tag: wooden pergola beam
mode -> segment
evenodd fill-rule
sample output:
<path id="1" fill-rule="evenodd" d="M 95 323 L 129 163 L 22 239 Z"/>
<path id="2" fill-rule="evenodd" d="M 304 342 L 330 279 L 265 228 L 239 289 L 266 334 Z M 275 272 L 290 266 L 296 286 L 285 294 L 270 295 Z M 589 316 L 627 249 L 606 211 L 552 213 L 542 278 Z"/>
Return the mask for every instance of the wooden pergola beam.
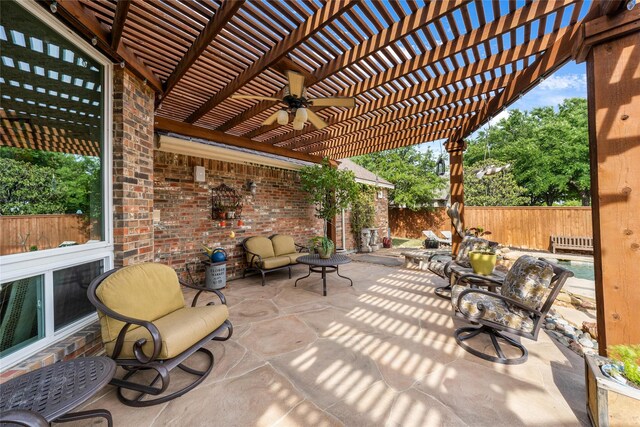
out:
<path id="1" fill-rule="evenodd" d="M 267 53 L 241 73 L 220 91 L 212 96 L 186 119 L 186 123 L 194 123 L 265 70 L 278 62 L 290 51 L 301 45 L 316 33 L 322 29 L 334 19 L 360 2 L 360 0 L 334 0 L 327 3 L 309 18 L 300 26 L 286 36 Z"/>
<path id="2" fill-rule="evenodd" d="M 404 76 L 462 52 L 470 48 L 514 30 L 527 23 L 548 15 L 568 6 L 576 2 L 578 0 L 555 0 L 529 3 L 511 14 L 507 14 L 468 33 L 443 44 L 398 66 L 390 68 L 383 72 L 361 81 L 336 94 L 336 96 L 356 96 Z M 274 144 L 311 133 L 315 129 L 307 129 L 300 132 L 288 132 L 280 136 L 268 139 L 269 142 Z M 343 116 L 333 122 L 345 120 Z"/>
<path id="3" fill-rule="evenodd" d="M 216 130 L 205 128 L 188 123 L 173 120 L 156 116 L 154 126 L 156 130 L 161 130 L 195 138 L 200 138 L 227 145 L 237 147 L 253 150 L 258 152 L 267 153 L 314 163 L 322 163 L 322 157 L 312 155 L 298 152 L 279 147 L 264 144 L 241 137 L 232 135 Z"/>
<path id="4" fill-rule="evenodd" d="M 110 40 L 111 38 L 111 48 L 117 52 L 123 32 L 129 9 L 131 4 L 131 0 L 118 0 L 116 5 L 116 9 L 111 31 Z"/>
<path id="5" fill-rule="evenodd" d="M 152 88 L 158 92 L 162 92 L 162 83 L 154 73 L 130 50 L 121 44 L 115 50 L 110 46 L 111 34 L 102 25 L 93 14 L 87 11 L 80 1 L 76 0 L 66 0 L 57 2 L 57 11 L 56 15 L 66 22 L 75 30 L 86 37 L 91 41 L 95 36 L 96 47 L 116 62 L 120 62 L 124 61 L 131 71 L 139 77 L 147 82 Z M 40 1 L 43 6 L 49 7 L 50 1 Z"/>
<path id="6" fill-rule="evenodd" d="M 374 53 L 391 45 L 422 28 L 470 2 L 472 0 L 452 0 L 448 2 L 432 2 L 399 20 L 360 44 L 327 62 L 312 73 L 314 78 L 305 82 L 308 87 L 329 77 L 339 72 Z M 258 114 L 262 113 L 278 103 L 271 101 L 262 101 L 241 114 L 238 119 L 234 118 L 217 128 L 221 130 L 227 130 Z M 281 97 L 281 91 L 271 96 Z"/>
<path id="7" fill-rule="evenodd" d="M 244 4 L 246 0 L 224 0 L 213 16 L 208 22 L 187 51 L 182 57 L 165 82 L 162 97 L 166 97 L 188 71 L 191 67 L 230 20 L 233 16 Z"/>

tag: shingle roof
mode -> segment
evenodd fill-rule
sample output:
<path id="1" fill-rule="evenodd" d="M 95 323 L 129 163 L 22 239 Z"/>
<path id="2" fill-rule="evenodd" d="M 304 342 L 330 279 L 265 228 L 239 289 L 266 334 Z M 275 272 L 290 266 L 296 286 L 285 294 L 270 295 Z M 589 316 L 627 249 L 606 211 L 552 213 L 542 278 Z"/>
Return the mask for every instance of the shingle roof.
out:
<path id="1" fill-rule="evenodd" d="M 393 184 L 372 172 L 359 165 L 348 159 L 342 159 L 339 164 L 338 169 L 343 170 L 351 170 L 355 175 L 357 183 L 358 182 L 379 187 L 390 188 L 395 188 Z"/>

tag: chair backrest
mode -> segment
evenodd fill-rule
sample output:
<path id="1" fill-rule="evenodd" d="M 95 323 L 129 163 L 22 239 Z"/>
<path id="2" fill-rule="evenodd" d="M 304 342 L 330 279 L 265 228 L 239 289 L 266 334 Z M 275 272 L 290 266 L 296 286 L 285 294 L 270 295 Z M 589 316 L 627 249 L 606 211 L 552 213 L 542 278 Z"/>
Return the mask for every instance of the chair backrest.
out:
<path id="1" fill-rule="evenodd" d="M 270 237 L 272 243 L 273 249 L 275 256 L 279 256 L 287 254 L 295 253 L 296 249 L 295 242 L 292 236 L 288 235 L 277 234 Z"/>
<path id="2" fill-rule="evenodd" d="M 92 295 L 97 298 L 99 302 L 108 308 L 122 315 L 133 318 L 152 322 L 185 306 L 184 299 L 176 272 L 172 268 L 162 264 L 154 263 L 143 263 L 112 270 L 93 280 L 88 289 L 89 299 L 92 300 Z M 107 316 L 97 307 L 101 325 L 103 342 L 109 342 L 115 340 L 125 323 Z M 130 330 L 137 329 L 137 325 L 131 325 Z"/>
<path id="3" fill-rule="evenodd" d="M 460 265 L 467 268 L 471 268 L 469 257 L 469 252 L 483 248 L 491 245 L 492 242 L 482 238 L 468 235 L 463 238 L 463 239 L 459 246 L 455 261 Z"/>
<path id="4" fill-rule="evenodd" d="M 452 240 L 452 232 L 448 230 L 441 230 L 440 232 L 446 239 L 451 240 Z"/>
<path id="5" fill-rule="evenodd" d="M 435 240 L 440 240 L 436 234 L 433 231 L 429 230 L 423 230 L 422 232 L 428 239 Z"/>
<path id="6" fill-rule="evenodd" d="M 247 238 L 243 242 L 243 246 L 246 251 L 256 254 L 262 257 L 263 259 L 266 258 L 274 257 L 275 255 L 272 242 L 269 238 L 261 236 L 255 236 Z M 247 262 L 251 263 L 253 255 L 249 253 L 246 253 Z"/>

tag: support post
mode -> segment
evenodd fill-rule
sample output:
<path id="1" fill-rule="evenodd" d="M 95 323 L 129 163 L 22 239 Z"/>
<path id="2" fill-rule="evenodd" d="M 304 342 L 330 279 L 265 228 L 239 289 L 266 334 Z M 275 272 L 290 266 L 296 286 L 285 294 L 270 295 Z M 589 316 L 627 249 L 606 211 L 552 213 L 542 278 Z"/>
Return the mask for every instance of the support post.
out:
<path id="1" fill-rule="evenodd" d="M 464 226 L 464 182 L 463 159 L 463 152 L 466 147 L 464 141 L 450 141 L 444 146 L 449 154 L 450 178 L 450 204 L 458 202 L 460 207 L 459 210 L 460 218 Z M 456 255 L 462 239 L 458 234 L 452 224 L 451 226 L 452 238 L 452 255 Z"/>
<path id="2" fill-rule="evenodd" d="M 640 305 L 640 190 L 640 58 L 640 28 L 637 24 L 634 31 L 629 31 L 629 27 L 608 25 L 587 25 L 584 43 L 588 50 L 587 59 L 589 121 L 589 137 L 591 160 L 591 184 L 594 242 L 594 253 L 599 353 L 606 356 L 607 347 L 616 344 L 640 344 L 640 317 L 637 312 Z M 615 18 L 599 18 L 608 22 L 629 20 L 634 16 L 622 14 Z M 638 11 L 624 13 L 632 13 L 638 16 Z"/>

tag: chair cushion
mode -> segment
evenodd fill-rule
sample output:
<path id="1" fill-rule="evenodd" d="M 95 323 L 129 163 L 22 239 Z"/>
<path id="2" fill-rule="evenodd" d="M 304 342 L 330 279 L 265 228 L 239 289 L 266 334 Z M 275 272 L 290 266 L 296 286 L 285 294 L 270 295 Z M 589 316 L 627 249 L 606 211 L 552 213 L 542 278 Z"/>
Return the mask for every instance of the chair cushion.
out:
<path id="1" fill-rule="evenodd" d="M 549 263 L 531 256 L 521 256 L 513 265 L 506 276 L 502 288 L 502 295 L 513 299 L 527 306 L 537 310 L 541 308 L 543 298 L 547 295 L 553 276 L 553 268 Z M 512 307 L 513 311 L 520 311 L 516 307 Z"/>
<path id="2" fill-rule="evenodd" d="M 267 258 L 274 257 L 275 255 L 272 243 L 272 241 L 266 237 L 258 236 L 249 238 L 245 243 L 245 246 L 249 252 L 257 254 L 263 258 Z M 250 263 L 253 255 L 246 253 L 247 261 Z"/>
<path id="3" fill-rule="evenodd" d="M 467 268 L 471 268 L 469 257 L 469 252 L 479 249 L 488 245 L 488 240 L 477 237 L 471 236 L 465 236 L 460 244 L 456 258 L 456 263 L 462 266 Z"/>
<path id="4" fill-rule="evenodd" d="M 159 330 L 162 342 L 162 348 L 158 359 L 170 359 L 177 356 L 222 325 L 229 315 L 227 306 L 222 304 L 196 307 L 184 307 L 152 322 Z M 149 357 L 153 351 L 153 342 L 147 328 L 139 327 L 134 330 L 129 330 L 126 335 L 123 347 L 117 358 L 130 359 L 135 359 L 133 351 L 133 343 L 142 338 L 146 338 L 147 342 L 143 346 L 143 352 Z M 104 345 L 107 355 L 111 356 L 115 345 L 115 340 Z"/>
<path id="5" fill-rule="evenodd" d="M 485 320 L 524 332 L 531 333 L 534 327 L 532 319 L 527 316 L 523 316 L 519 313 L 512 311 L 506 303 L 498 298 L 476 293 L 470 293 L 464 296 L 459 307 L 458 300 L 460 294 L 469 287 L 461 285 L 457 285 L 452 287 L 452 303 L 454 310 L 472 316 L 479 314 L 478 304 L 480 303 L 487 309 L 481 319 Z"/>
<path id="6" fill-rule="evenodd" d="M 261 268 L 266 269 L 271 269 L 286 266 L 292 262 L 288 256 L 280 256 L 276 257 L 267 258 L 263 259 L 263 263 Z"/>
<path id="7" fill-rule="evenodd" d="M 290 263 L 292 264 L 296 264 L 297 263 L 297 259 L 303 256 L 309 255 L 309 253 L 301 253 L 295 252 L 297 253 L 290 253 L 283 255 L 286 256 L 290 259 Z"/>
<path id="8" fill-rule="evenodd" d="M 296 252 L 296 248 L 294 240 L 292 236 L 286 235 L 274 235 L 271 239 L 275 256 L 288 255 Z"/>
<path id="9" fill-rule="evenodd" d="M 439 276 L 442 278 L 445 278 L 445 270 L 446 262 L 438 261 L 433 261 L 433 260 L 428 262 L 427 267 L 430 271 Z"/>
<path id="10" fill-rule="evenodd" d="M 154 263 L 143 263 L 122 268 L 107 277 L 97 288 L 96 295 L 103 304 L 116 312 L 125 316 L 148 321 L 153 321 L 186 306 L 177 275 L 172 268 L 162 264 Z M 103 342 L 109 342 L 116 339 L 124 323 L 99 313 L 102 330 L 102 336 Z M 138 327 L 136 325 L 132 325 L 130 330 Z"/>

